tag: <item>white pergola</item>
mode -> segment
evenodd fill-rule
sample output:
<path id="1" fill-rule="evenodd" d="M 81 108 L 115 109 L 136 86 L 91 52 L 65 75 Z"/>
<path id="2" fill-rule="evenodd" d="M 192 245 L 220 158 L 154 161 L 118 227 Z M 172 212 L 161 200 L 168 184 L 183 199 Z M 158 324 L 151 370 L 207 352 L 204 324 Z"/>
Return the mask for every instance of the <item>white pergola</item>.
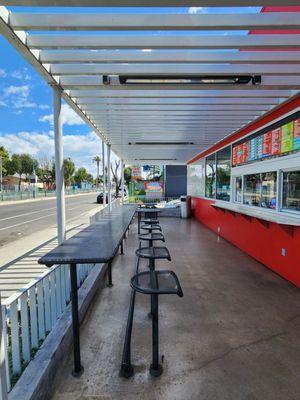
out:
<path id="1" fill-rule="evenodd" d="M 0 2 L 0 32 L 54 89 L 54 110 L 58 177 L 62 161 L 61 140 L 60 106 L 62 97 L 108 146 L 108 163 L 111 148 L 125 163 L 185 163 L 195 155 L 259 117 L 298 93 L 300 86 L 300 51 L 300 35 L 292 32 L 300 29 L 300 13 L 293 12 L 251 13 L 234 14 L 232 7 L 236 6 L 299 5 L 299 0 L 163 0 L 138 1 L 134 0 L 13 0 Z M 148 13 L 115 12 L 115 7 L 228 7 L 228 13 L 222 14 L 211 13 L 190 14 L 186 11 L 175 13 L 153 13 L 150 8 Z M 83 13 L 64 11 L 65 6 L 98 7 L 97 11 Z M 248 30 L 274 31 L 284 29 L 292 34 L 245 34 Z M 8 6 L 39 7 L 33 12 L 9 11 Z M 63 7 L 53 13 L 43 11 L 44 6 Z M 248 83 L 239 83 L 238 79 L 245 76 L 250 79 Z M 100 12 L 103 6 L 111 7 L 111 13 Z M 61 181 L 58 187 L 64 189 Z"/>

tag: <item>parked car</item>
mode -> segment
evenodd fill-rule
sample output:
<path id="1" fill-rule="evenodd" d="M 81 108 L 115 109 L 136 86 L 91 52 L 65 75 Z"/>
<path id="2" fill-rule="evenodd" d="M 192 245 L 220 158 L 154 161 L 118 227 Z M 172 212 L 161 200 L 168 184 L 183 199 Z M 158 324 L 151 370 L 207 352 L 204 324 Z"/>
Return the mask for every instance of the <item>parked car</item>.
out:
<path id="1" fill-rule="evenodd" d="M 103 204 L 103 193 L 99 193 L 97 196 L 97 204 Z M 108 195 L 106 192 L 106 205 L 108 202 Z"/>
<path id="2" fill-rule="evenodd" d="M 97 196 L 97 204 L 103 204 L 103 193 L 99 193 Z M 106 193 L 106 205 L 108 202 L 108 193 Z M 113 198 L 117 198 L 115 192 L 112 196 Z"/>

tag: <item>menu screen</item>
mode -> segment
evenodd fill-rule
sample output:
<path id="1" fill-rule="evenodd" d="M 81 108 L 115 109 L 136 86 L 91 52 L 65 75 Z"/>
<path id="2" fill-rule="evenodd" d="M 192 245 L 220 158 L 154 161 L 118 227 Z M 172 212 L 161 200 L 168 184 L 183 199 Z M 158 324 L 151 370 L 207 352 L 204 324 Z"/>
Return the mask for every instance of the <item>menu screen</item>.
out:
<path id="1" fill-rule="evenodd" d="M 234 166 L 261 159 L 300 150 L 300 118 L 280 127 L 256 137 L 246 141 L 239 145 L 233 146 L 232 157 L 232 165 Z"/>

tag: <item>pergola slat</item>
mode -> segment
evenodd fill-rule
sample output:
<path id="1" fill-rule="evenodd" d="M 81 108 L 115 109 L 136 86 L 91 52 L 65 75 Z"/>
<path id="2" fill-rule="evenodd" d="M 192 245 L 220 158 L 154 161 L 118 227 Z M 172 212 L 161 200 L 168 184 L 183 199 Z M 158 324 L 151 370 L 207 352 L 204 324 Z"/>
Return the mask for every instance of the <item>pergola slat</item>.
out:
<path id="1" fill-rule="evenodd" d="M 256 88 L 251 91 L 247 91 L 244 89 L 236 89 L 228 91 L 218 90 L 207 90 L 203 89 L 193 90 L 168 90 L 150 89 L 146 92 L 143 90 L 138 89 L 132 90 L 113 90 L 107 90 L 107 88 L 101 90 L 97 88 L 87 90 L 85 89 L 82 90 L 74 89 L 70 91 L 70 96 L 74 98 L 88 97 L 91 98 L 104 98 L 109 100 L 112 98 L 122 98 L 126 97 L 127 99 L 136 98 L 140 99 L 143 98 L 149 99 L 150 98 L 160 98 L 158 99 L 166 98 L 170 99 L 171 98 L 212 98 L 247 98 L 256 97 L 265 98 L 269 97 L 280 98 L 289 98 L 292 94 L 291 90 L 266 89 L 260 90 Z"/>
<path id="2" fill-rule="evenodd" d="M 62 50 L 58 51 L 52 50 L 40 50 L 40 61 L 44 63 L 59 63 L 68 65 L 70 63 L 115 63 L 119 62 L 126 63 L 150 63 L 149 67 L 154 63 L 219 63 L 243 64 L 242 63 L 252 64 L 264 63 L 271 64 L 275 63 L 296 64 L 300 63 L 300 52 L 290 51 L 277 51 L 261 52 L 245 51 L 241 52 L 232 50 L 224 52 L 216 51 L 194 50 L 164 50 L 154 50 L 150 51 L 132 50 L 99 50 L 95 51 L 89 50 L 80 50 L 76 51 L 70 50 Z"/>
<path id="3" fill-rule="evenodd" d="M 155 109 L 166 110 L 178 110 L 199 109 L 203 105 L 223 105 L 243 104 L 262 105 L 266 105 L 270 106 L 280 104 L 277 98 L 261 98 L 257 97 L 253 98 L 246 98 L 242 100 L 238 98 L 200 98 L 198 99 L 194 98 L 188 99 L 182 98 L 183 99 L 173 98 L 151 98 L 147 99 L 117 98 L 109 98 L 111 99 L 83 97 L 77 100 L 77 104 L 84 107 L 84 109 L 88 109 L 90 105 L 99 107 L 97 109 L 134 110 L 136 111 L 141 110 L 151 110 Z"/>
<path id="4" fill-rule="evenodd" d="M 107 64 L 102 65 L 98 64 L 70 64 L 66 65 L 60 64 L 56 64 L 50 65 L 50 72 L 54 75 L 60 75 L 64 76 L 75 75 L 123 75 L 148 75 L 153 76 L 157 75 L 170 76 L 178 76 L 182 75 L 187 76 L 192 75 L 241 75 L 245 74 L 270 75 L 300 75 L 300 65 L 260 64 L 241 64 L 237 65 L 219 64 L 179 64 L 149 64 L 145 63 L 141 64 Z"/>
<path id="5" fill-rule="evenodd" d="M 258 110 L 263 111 L 267 110 L 271 107 L 267 105 L 245 104 L 240 104 L 230 105 L 224 104 L 226 105 L 203 105 L 197 108 L 197 110 L 201 110 L 202 112 L 213 111 L 221 110 L 222 111 L 256 111 Z M 88 107 L 83 108 L 88 112 L 91 112 L 96 113 L 99 109 L 97 105 L 91 105 Z M 149 109 L 150 113 L 154 110 Z M 129 110 L 125 109 L 126 113 Z"/>
<path id="6" fill-rule="evenodd" d="M 140 6 L 149 7 L 199 7 L 227 7 L 250 6 L 278 6 L 299 5 L 298 0 L 285 0 L 284 4 L 281 0 L 149 0 L 142 2 L 139 0 L 84 0 L 84 2 L 81 0 L 2 0 L 2 5 L 15 6 L 38 6 L 42 7 L 47 6 L 66 7 L 64 6 L 73 7 L 83 6 L 90 7 L 142 7 Z"/>
<path id="7" fill-rule="evenodd" d="M 260 29 L 269 30 L 279 29 L 283 30 L 296 29 L 300 29 L 300 13 L 277 13 L 249 14 L 186 14 L 182 13 L 174 14 L 136 14 L 80 13 L 70 13 L 54 14 L 38 13 L 34 14 L 30 13 L 12 13 L 10 17 L 10 24 L 14 30 L 26 30 L 30 31 L 35 30 L 44 31 L 58 30 L 62 31 L 67 30 L 80 30 L 87 31 L 94 30 L 98 31 L 105 30 L 137 30 L 141 31 L 146 30 L 157 30 L 161 31 L 166 30 L 256 30 Z"/>
<path id="8" fill-rule="evenodd" d="M 42 34 L 28 35 L 26 43 L 29 48 L 36 49 L 114 49 L 160 49 L 169 48 L 178 49 L 182 48 L 207 49 L 239 49 L 260 48 L 264 47 L 269 48 L 279 48 L 300 47 L 300 34 L 290 34 L 282 35 L 278 34 L 260 35 L 208 35 L 192 34 L 188 35 L 182 34 L 160 34 L 150 35 L 142 33 L 138 35 L 128 34 L 105 34 L 96 35 L 78 35 Z"/>

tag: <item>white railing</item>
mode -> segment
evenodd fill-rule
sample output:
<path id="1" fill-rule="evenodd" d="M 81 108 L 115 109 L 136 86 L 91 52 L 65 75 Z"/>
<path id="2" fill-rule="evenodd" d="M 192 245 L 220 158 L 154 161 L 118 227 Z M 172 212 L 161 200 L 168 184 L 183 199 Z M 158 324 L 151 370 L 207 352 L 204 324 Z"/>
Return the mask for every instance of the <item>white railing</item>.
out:
<path id="1" fill-rule="evenodd" d="M 61 315 L 65 310 L 70 300 L 70 288 L 69 265 L 56 265 L 51 268 L 19 291 L 2 302 L 2 344 L 1 349 L 3 353 L 5 367 L 7 392 L 9 392 L 48 334 L 52 329 Z M 86 264 L 78 264 L 77 269 L 77 282 L 79 288 L 94 265 Z"/>
<path id="2" fill-rule="evenodd" d="M 0 349 L 0 400 L 7 400 L 7 394 L 12 388 L 49 333 L 65 310 L 70 300 L 70 276 L 69 265 L 55 265 L 36 278 L 10 297 L 0 303 Z M 95 266 L 90 264 L 77 264 L 77 283 L 79 288 L 91 270 Z M 120 199 L 114 199 L 111 204 L 112 210 L 120 204 Z M 103 212 L 107 210 L 107 206 L 100 210 L 99 215 L 101 218 Z M 90 218 L 92 223 L 94 218 Z"/>

